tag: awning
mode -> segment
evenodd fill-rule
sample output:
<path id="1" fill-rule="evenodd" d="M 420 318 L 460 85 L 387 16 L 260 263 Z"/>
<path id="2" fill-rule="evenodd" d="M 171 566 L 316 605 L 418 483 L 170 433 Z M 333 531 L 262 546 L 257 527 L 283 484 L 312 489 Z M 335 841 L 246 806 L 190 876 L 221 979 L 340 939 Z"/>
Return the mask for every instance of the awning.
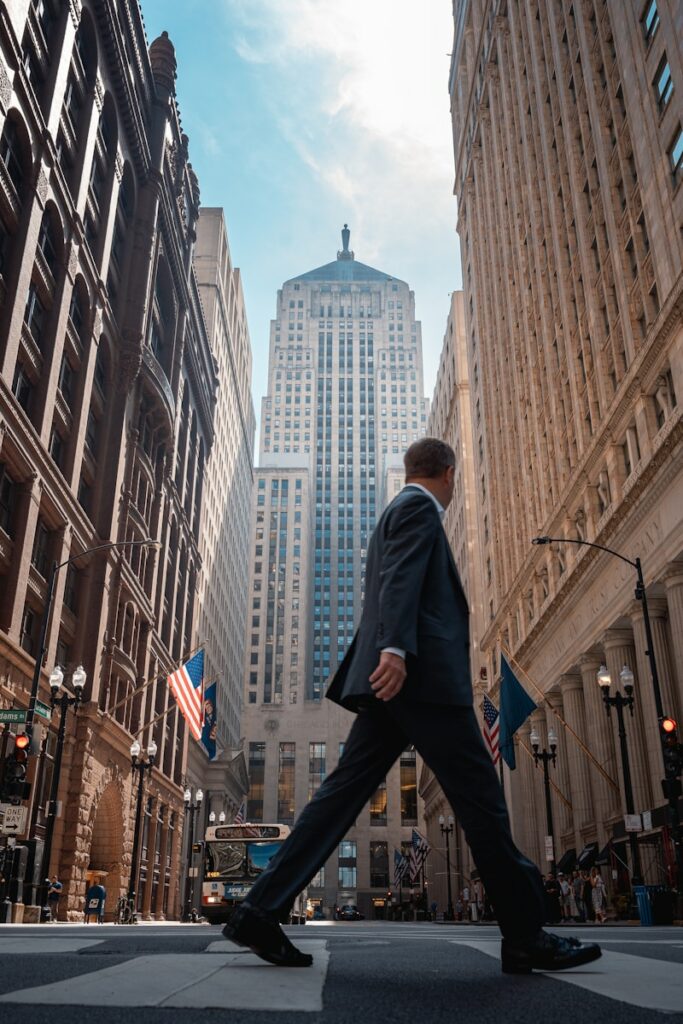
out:
<path id="1" fill-rule="evenodd" d="M 608 842 L 596 857 L 594 862 L 596 866 L 607 865 L 610 863 L 610 856 L 612 849 L 612 844 L 610 840 Z"/>
<path id="2" fill-rule="evenodd" d="M 556 868 L 557 868 L 557 872 L 566 873 L 573 870 L 576 860 L 576 850 L 572 848 L 564 853 L 557 863 Z"/>
<path id="3" fill-rule="evenodd" d="M 592 842 L 585 846 L 577 858 L 577 865 L 582 870 L 587 870 L 594 866 L 596 857 L 598 853 L 598 842 Z"/>

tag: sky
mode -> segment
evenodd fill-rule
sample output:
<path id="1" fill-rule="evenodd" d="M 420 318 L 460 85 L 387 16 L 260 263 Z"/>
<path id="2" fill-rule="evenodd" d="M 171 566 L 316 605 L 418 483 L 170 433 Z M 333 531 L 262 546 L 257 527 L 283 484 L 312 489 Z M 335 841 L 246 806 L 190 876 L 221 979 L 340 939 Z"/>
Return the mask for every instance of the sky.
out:
<path id="1" fill-rule="evenodd" d="M 149 42 L 166 29 L 175 46 L 178 66 L 177 97 L 183 128 L 190 138 L 190 159 L 199 177 L 202 205 L 224 207 L 233 264 L 241 269 L 254 362 L 252 389 L 257 416 L 266 387 L 270 320 L 275 316 L 276 291 L 285 280 L 333 260 L 341 244 L 340 228 L 347 222 L 356 259 L 408 282 L 415 293 L 417 319 L 422 321 L 426 395 L 432 396 L 452 290 L 461 287 L 448 90 L 448 76 L 453 33 L 452 0 L 140 0 Z"/>

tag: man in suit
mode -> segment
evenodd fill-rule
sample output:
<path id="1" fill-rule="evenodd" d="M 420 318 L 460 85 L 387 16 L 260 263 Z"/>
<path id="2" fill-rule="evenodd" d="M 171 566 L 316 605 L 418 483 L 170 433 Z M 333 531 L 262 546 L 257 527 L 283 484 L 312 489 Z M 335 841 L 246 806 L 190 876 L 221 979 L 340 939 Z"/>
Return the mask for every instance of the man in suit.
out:
<path id="1" fill-rule="evenodd" d="M 543 932 L 545 913 L 543 884 L 538 870 L 513 845 L 503 793 L 475 717 L 470 673 L 468 605 L 441 521 L 454 490 L 455 456 L 449 445 L 433 437 L 414 442 L 405 454 L 406 486 L 384 511 L 371 538 L 367 556 L 365 602 L 358 631 L 325 696 L 357 714 L 338 764 L 300 815 L 294 829 L 223 930 L 226 937 L 249 948 L 268 961 L 283 966 L 307 966 L 313 959 L 295 948 L 278 925 L 297 896 L 331 854 L 403 750 L 412 742 L 434 773 L 463 828 L 503 935 L 502 970 L 517 973 L 577 966 L 600 957 L 600 948 Z"/>

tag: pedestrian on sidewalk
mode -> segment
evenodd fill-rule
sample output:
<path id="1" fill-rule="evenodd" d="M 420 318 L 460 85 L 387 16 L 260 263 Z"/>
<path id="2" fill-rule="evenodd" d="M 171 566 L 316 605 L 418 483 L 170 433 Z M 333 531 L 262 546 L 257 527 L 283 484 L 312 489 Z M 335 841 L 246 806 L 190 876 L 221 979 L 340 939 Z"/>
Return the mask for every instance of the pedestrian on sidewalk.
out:
<path id="1" fill-rule="evenodd" d="M 582 923 L 586 921 L 586 914 L 585 905 L 583 897 L 583 881 L 579 871 L 574 871 L 572 877 L 572 887 L 575 909 L 576 907 L 576 920 Z"/>
<path id="2" fill-rule="evenodd" d="M 224 936 L 255 951 L 263 960 L 282 966 L 310 966 L 313 957 L 296 949 L 280 927 L 295 899 L 332 853 L 403 750 L 412 743 L 437 778 L 465 835 L 503 934 L 502 970 L 511 973 L 528 973 L 535 969 L 563 969 L 590 962 L 601 955 L 599 947 L 544 933 L 544 892 L 538 869 L 514 846 L 499 777 L 483 740 L 474 710 L 469 660 L 469 609 L 441 519 L 455 492 L 455 451 L 439 439 L 426 437 L 412 444 L 405 455 L 406 485 L 383 512 L 371 538 L 367 553 L 364 607 L 359 628 L 328 689 L 326 697 L 357 714 L 337 767 L 324 781 L 297 820 L 294 828 L 224 928 Z"/>
<path id="3" fill-rule="evenodd" d="M 598 868 L 594 867 L 591 871 L 592 901 L 593 909 L 597 923 L 604 923 L 607 917 L 606 910 L 606 900 L 607 898 L 606 887 Z"/>
<path id="4" fill-rule="evenodd" d="M 565 875 L 561 871 L 558 875 L 558 882 L 560 889 L 560 902 L 561 918 L 564 923 L 571 921 L 571 887 Z"/>
<path id="5" fill-rule="evenodd" d="M 59 903 L 63 890 L 63 886 L 55 873 L 50 881 L 47 896 L 48 905 L 50 912 L 50 916 L 49 920 L 52 922 L 58 922 Z"/>

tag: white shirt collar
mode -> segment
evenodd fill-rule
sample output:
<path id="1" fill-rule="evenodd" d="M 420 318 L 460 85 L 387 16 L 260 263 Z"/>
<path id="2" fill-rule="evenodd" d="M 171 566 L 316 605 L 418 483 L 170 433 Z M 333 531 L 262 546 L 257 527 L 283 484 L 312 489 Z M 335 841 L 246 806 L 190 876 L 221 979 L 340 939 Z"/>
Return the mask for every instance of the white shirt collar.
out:
<path id="1" fill-rule="evenodd" d="M 442 521 L 445 515 L 445 510 L 433 493 L 419 483 L 409 482 L 406 486 L 417 488 L 430 497 L 434 503 Z"/>

